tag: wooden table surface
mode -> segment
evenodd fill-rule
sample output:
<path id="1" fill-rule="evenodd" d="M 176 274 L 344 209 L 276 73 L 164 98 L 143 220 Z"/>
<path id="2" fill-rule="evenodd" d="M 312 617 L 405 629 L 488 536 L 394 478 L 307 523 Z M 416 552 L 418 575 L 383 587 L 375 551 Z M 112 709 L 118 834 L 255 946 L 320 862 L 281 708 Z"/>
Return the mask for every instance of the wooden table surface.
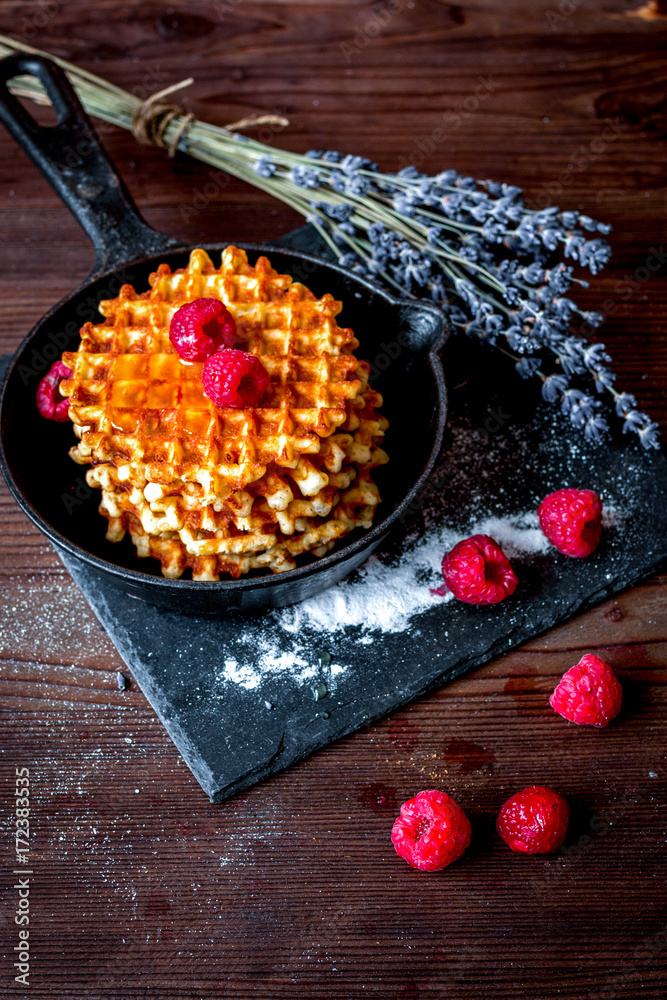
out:
<path id="1" fill-rule="evenodd" d="M 1 487 L 1 663 L 4 878 L 0 996 L 24 995 L 13 978 L 16 890 L 12 890 L 14 766 L 29 768 L 33 796 L 30 997 L 142 998 L 325 998 L 348 1000 L 664 998 L 667 985 L 667 915 L 665 911 L 665 697 L 667 577 L 655 578 L 221 806 L 209 804 L 135 683 L 117 690 L 122 661 L 50 548 Z M 614 261 L 584 295 L 591 307 L 614 300 L 603 331 L 622 385 L 666 428 L 665 266 L 647 279 L 646 259 L 665 242 L 666 6 L 610 0 L 476 0 L 455 5 L 437 0 L 206 2 L 6 0 L 0 5 L 0 31 L 51 50 L 143 96 L 192 74 L 187 103 L 202 116 L 222 124 L 256 110 L 280 110 L 292 123 L 276 140 L 292 149 L 334 148 L 366 154 L 391 170 L 411 159 L 431 173 L 448 167 L 521 185 L 531 203 L 582 209 L 613 224 Z M 86 238 L 22 152 L 0 131 L 0 347 L 10 352 L 43 312 L 84 277 L 93 259 Z M 104 129 L 105 144 L 151 224 L 191 242 L 277 238 L 300 222 L 289 210 L 240 182 L 224 179 L 185 157 L 170 161 L 118 130 Z M 421 875 L 395 856 L 389 837 L 399 803 L 425 787 L 441 787 L 459 800 L 474 821 L 473 845 L 460 862 L 438 875 Z M 552 752 L 564 725 L 546 703 L 557 677 L 589 650 L 608 658 L 625 685 L 625 711 L 606 732 L 570 727 L 567 756 Z M 566 794 L 574 810 L 566 849 L 551 857 L 513 855 L 493 833 L 494 815 L 509 793 L 538 781 Z M 436 144 L 429 137 L 444 121 L 445 138 Z"/>

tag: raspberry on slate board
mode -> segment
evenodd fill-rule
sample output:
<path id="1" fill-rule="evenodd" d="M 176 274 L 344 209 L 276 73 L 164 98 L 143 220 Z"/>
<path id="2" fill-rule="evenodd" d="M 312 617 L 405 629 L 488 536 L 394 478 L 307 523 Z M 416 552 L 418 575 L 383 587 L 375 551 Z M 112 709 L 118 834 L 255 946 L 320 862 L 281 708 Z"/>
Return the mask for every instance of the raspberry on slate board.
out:
<path id="1" fill-rule="evenodd" d="M 601 520 L 602 508 L 600 498 L 593 490 L 566 488 L 553 493 L 544 498 L 538 509 L 538 516 L 542 530 L 550 542 L 562 553 L 574 557 L 582 558 L 591 554 L 600 542 L 602 524 Z"/>
<path id="2" fill-rule="evenodd" d="M 443 577 L 446 585 L 456 598 L 466 603 L 477 604 L 494 604 L 500 602 L 513 593 L 516 588 L 518 581 L 509 561 L 496 541 L 487 535 L 478 534 L 460 542 L 443 558 L 442 569 Z"/>

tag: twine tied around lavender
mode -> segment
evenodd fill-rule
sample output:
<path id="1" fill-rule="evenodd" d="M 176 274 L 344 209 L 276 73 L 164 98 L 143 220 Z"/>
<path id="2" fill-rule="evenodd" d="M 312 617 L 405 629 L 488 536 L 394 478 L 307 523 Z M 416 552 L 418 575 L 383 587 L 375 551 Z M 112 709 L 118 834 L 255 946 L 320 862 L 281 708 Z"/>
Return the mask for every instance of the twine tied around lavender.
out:
<path id="1" fill-rule="evenodd" d="M 154 146 L 167 152 L 169 159 L 174 157 L 192 122 L 198 120 L 192 112 L 186 112 L 179 105 L 164 101 L 165 97 L 189 86 L 194 82 L 194 78 L 188 78 L 169 86 L 151 95 L 138 106 L 132 118 L 131 131 L 134 138 L 141 144 Z M 281 127 L 289 126 L 289 119 L 284 116 L 268 113 L 257 114 L 253 113 L 223 127 L 229 132 L 236 132 L 266 124 Z M 177 126 L 169 135 L 169 126 L 173 122 Z"/>

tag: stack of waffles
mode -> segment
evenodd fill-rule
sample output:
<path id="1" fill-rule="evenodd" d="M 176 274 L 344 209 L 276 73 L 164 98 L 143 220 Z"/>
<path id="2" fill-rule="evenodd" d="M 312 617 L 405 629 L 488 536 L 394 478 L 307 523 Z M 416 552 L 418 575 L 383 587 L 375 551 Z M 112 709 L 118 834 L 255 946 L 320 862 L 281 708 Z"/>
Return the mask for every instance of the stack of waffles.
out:
<path id="1" fill-rule="evenodd" d="M 380 497 L 370 472 L 388 460 L 380 445 L 388 422 L 377 412 L 383 400 L 368 384 L 368 365 L 353 356 L 358 344 L 352 330 L 339 327 L 335 318 L 342 306 L 328 294 L 319 299 L 303 285 L 275 271 L 264 256 L 251 267 L 243 250 L 228 246 L 217 269 L 203 249 L 193 250 L 187 267 L 173 272 L 165 263 L 150 278 L 150 290 L 140 294 L 125 284 L 117 298 L 99 303 L 105 322 L 83 326 L 79 351 L 62 355 L 73 376 L 60 384 L 79 443 L 69 453 L 77 463 L 90 465 L 86 482 L 101 489 L 100 511 L 108 521 L 107 538 L 119 542 L 128 531 L 140 556 L 159 558 L 164 576 L 178 578 L 189 568 L 195 580 L 217 580 L 224 574 L 236 577 L 253 569 L 289 570 L 300 553 L 325 554 L 339 539 L 358 526 L 370 527 Z M 202 364 L 182 361 L 169 340 L 170 319 L 182 305 L 200 298 L 217 298 L 225 304 L 236 320 L 240 348 L 259 357 L 270 377 L 270 387 L 256 408 L 218 408 L 204 393 L 201 380 Z"/>

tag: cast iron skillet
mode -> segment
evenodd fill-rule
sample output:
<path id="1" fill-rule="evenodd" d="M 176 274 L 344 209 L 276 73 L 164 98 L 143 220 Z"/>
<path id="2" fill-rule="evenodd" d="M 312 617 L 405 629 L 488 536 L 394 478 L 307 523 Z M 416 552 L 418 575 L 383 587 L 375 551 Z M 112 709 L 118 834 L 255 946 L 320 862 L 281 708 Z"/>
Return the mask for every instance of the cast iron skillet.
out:
<path id="1" fill-rule="evenodd" d="M 97 302 L 116 296 L 122 284 L 131 282 L 139 291 L 148 288 L 148 276 L 161 261 L 175 268 L 186 266 L 190 248 L 150 228 L 140 215 L 96 135 L 63 71 L 49 59 L 15 54 L 0 63 L 0 119 L 75 215 L 95 245 L 96 261 L 92 273 L 78 289 L 49 311 L 20 345 L 7 371 L 0 403 L 0 458 L 4 474 L 17 503 L 55 546 L 129 594 L 180 612 L 212 613 L 227 609 L 254 611 L 298 602 L 340 581 L 366 559 L 395 525 L 399 530 L 414 509 L 441 447 L 446 415 L 446 390 L 438 353 L 447 338 L 441 311 L 428 305 L 401 302 L 376 286 L 316 257 L 266 244 L 235 243 L 253 259 L 265 252 L 276 269 L 306 283 L 318 296 L 328 291 L 345 304 L 341 322 L 354 329 L 362 344 L 359 353 L 371 362 L 390 426 L 385 443 L 391 462 L 374 474 L 383 498 L 372 529 L 352 532 L 329 554 L 282 574 L 256 573 L 237 580 L 200 582 L 162 578 L 157 560 L 139 560 L 129 539 L 113 544 L 104 539 L 105 523 L 97 511 L 97 491 L 86 486 L 85 468 L 75 465 L 66 455 L 73 441 L 71 424 L 49 422 L 39 415 L 34 401 L 37 384 L 64 349 L 77 350 L 79 327 L 87 320 L 98 321 Z M 6 87 L 13 77 L 30 74 L 38 78 L 47 90 L 59 121 L 52 127 L 39 126 Z M 215 255 L 233 240 L 204 247 Z"/>

